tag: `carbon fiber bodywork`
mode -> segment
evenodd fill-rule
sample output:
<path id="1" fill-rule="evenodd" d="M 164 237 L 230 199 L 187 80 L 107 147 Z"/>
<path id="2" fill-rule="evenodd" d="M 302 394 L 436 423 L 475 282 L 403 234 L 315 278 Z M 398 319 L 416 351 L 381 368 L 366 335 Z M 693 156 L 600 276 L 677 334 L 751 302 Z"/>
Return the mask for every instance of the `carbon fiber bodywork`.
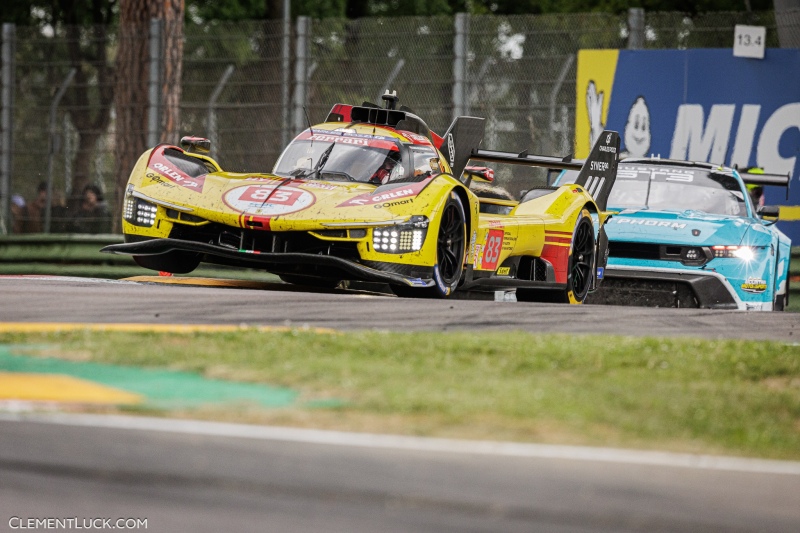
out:
<path id="1" fill-rule="evenodd" d="M 720 277 L 707 274 L 672 272 L 664 272 L 606 269 L 603 285 L 596 291 L 587 297 L 586 304 L 629 305 L 652 307 L 738 309 L 738 305 L 735 298 Z"/>
<path id="2" fill-rule="evenodd" d="M 246 265 L 255 268 L 264 268 L 269 267 L 269 271 L 281 274 L 312 275 L 317 268 L 324 268 L 326 277 L 331 278 L 355 279 L 363 281 L 400 284 L 412 286 L 431 286 L 434 282 L 395 273 L 377 270 L 350 260 L 334 256 L 308 253 L 276 252 L 263 253 L 246 250 L 238 250 L 218 245 L 170 238 L 164 239 L 152 239 L 108 246 L 102 249 L 103 252 L 128 254 L 141 256 L 165 254 L 174 251 L 193 252 L 205 255 L 208 262 L 226 264 L 230 261 L 237 265 Z"/>

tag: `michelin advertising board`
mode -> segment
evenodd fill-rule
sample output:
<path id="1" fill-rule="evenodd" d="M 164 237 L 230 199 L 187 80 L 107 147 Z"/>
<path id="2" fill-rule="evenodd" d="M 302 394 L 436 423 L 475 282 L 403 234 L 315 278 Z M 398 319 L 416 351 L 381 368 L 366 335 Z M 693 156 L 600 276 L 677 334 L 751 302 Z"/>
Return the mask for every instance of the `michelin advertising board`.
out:
<path id="1" fill-rule="evenodd" d="M 576 157 L 586 157 L 595 137 L 606 128 L 621 131 L 623 156 L 640 157 L 656 156 L 729 165 L 762 167 L 768 173 L 791 173 L 790 199 L 783 188 L 766 187 L 766 203 L 781 206 L 780 229 L 800 245 L 800 49 L 767 49 L 764 59 L 734 57 L 731 49 L 694 49 L 690 50 L 581 50 L 578 56 L 576 125 Z"/>

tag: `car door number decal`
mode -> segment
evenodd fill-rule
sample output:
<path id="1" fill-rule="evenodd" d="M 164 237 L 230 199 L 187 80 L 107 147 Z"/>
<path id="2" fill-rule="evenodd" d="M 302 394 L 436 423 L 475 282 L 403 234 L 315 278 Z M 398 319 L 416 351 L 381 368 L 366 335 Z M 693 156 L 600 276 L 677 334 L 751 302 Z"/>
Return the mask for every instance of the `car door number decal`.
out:
<path id="1" fill-rule="evenodd" d="M 483 253 L 483 257 L 481 263 L 481 268 L 494 270 L 497 265 L 502 247 L 504 231 L 500 230 L 490 230 L 485 243 Z"/>

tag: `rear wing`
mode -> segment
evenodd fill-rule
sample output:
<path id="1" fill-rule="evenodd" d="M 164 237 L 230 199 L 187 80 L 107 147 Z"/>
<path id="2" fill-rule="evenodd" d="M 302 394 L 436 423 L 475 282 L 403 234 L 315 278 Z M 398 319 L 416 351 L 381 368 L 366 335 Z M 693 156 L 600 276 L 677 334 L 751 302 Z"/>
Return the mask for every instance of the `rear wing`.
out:
<path id="1" fill-rule="evenodd" d="M 775 186 L 786 187 L 786 199 L 789 200 L 789 191 L 791 180 L 791 173 L 779 174 L 765 173 L 762 168 L 753 167 L 749 168 L 737 169 L 745 185 L 764 186 Z"/>
<path id="2" fill-rule="evenodd" d="M 472 149 L 469 159 L 490 162 L 531 166 L 552 169 L 579 170 L 574 183 L 583 187 L 595 200 L 600 210 L 606 210 L 608 197 L 616 179 L 617 168 L 619 160 L 620 144 L 619 133 L 606 129 L 598 138 L 588 158 L 584 160 L 573 159 L 569 157 L 563 158 L 549 156 L 529 155 L 526 150 L 518 154 L 513 153 L 476 149 Z"/>

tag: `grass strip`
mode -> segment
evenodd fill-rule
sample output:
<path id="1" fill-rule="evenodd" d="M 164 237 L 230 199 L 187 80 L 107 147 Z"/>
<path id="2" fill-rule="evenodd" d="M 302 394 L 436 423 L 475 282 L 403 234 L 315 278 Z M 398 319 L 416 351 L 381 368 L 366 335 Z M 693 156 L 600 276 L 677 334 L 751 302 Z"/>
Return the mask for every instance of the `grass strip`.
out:
<path id="1" fill-rule="evenodd" d="M 553 335 L 537 335 L 520 332 L 484 333 L 396 333 L 368 331 L 331 335 L 298 330 L 271 332 L 246 329 L 234 332 L 142 333 L 84 331 L 0 334 L 0 343 L 16 345 L 16 354 L 188 371 L 212 378 L 267 384 L 299 390 L 302 400 L 298 406 L 282 409 L 174 411 L 167 414 L 224 420 L 447 437 L 612 446 L 800 460 L 800 346 L 766 342 Z M 337 407 L 311 408 L 307 406 L 330 397 L 343 400 Z"/>

